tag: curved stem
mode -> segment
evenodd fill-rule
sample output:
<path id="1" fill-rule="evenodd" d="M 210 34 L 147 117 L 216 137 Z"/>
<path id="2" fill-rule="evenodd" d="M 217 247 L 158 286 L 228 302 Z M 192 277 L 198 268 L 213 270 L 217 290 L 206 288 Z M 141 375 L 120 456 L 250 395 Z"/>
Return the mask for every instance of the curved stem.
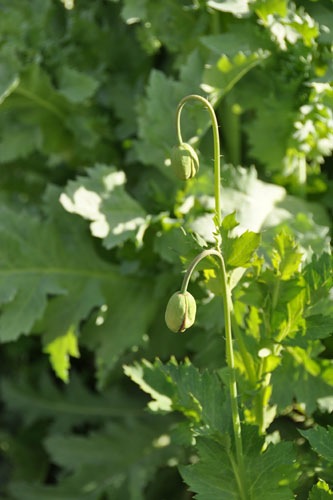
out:
<path id="1" fill-rule="evenodd" d="M 199 95 L 192 94 L 184 97 L 178 104 L 176 116 L 176 127 L 179 144 L 183 143 L 181 132 L 181 127 L 180 122 L 181 112 L 186 102 L 193 100 L 201 102 L 208 111 L 210 115 L 212 126 L 214 146 L 214 184 L 215 206 L 215 216 L 214 221 L 217 234 L 221 225 L 221 212 L 220 189 L 221 180 L 220 179 L 220 146 L 218 124 L 214 109 L 207 99 Z"/>
<path id="2" fill-rule="evenodd" d="M 231 321 L 232 302 L 231 297 L 231 292 L 229 287 L 225 265 L 222 253 L 215 249 L 208 249 L 203 251 L 194 258 L 187 270 L 182 283 L 181 292 L 186 292 L 190 278 L 195 268 L 200 261 L 206 257 L 212 255 L 217 256 L 220 262 L 222 293 L 224 312 L 225 327 L 227 364 L 230 370 L 229 379 L 229 387 L 231 402 L 232 418 L 235 442 L 237 462 L 240 472 L 241 477 L 244 477 L 243 472 L 243 453 L 240 418 L 238 408 L 238 397 L 236 379 L 235 365 L 232 334 Z"/>

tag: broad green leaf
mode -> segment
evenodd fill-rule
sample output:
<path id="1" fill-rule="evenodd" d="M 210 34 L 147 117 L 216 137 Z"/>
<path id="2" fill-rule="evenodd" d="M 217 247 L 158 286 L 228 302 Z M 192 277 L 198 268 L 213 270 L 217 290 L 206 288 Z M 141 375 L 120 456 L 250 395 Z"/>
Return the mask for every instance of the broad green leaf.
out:
<path id="1" fill-rule="evenodd" d="M 136 345 L 144 343 L 144 337 L 151 313 L 156 306 L 151 299 L 152 289 L 151 283 L 143 283 L 141 278 L 132 278 L 120 275 L 118 270 L 98 257 L 81 221 L 77 218 L 74 225 L 72 216 L 60 211 L 58 220 L 44 220 L 26 213 L 17 213 L 4 207 L 0 216 L 0 241 L 1 245 L 0 260 L 0 300 L 2 304 L 2 313 L 0 317 L 0 337 L 2 342 L 16 340 L 21 334 L 29 334 L 34 328 L 38 331 L 42 330 L 47 344 L 57 337 L 67 335 L 69 331 L 80 331 L 79 324 L 97 307 L 102 309 L 103 319 L 93 318 L 85 326 L 85 342 L 95 345 L 98 358 L 105 369 L 109 369 L 123 351 Z"/>
<path id="2" fill-rule="evenodd" d="M 192 234 L 186 234 L 185 230 L 180 226 L 178 221 L 164 220 L 166 221 L 162 221 L 163 231 L 157 234 L 154 244 L 154 248 L 158 253 L 162 259 L 170 263 L 174 263 L 179 264 L 180 261 L 186 261 L 190 262 L 207 244 L 204 239 L 198 235 Z"/>
<path id="3" fill-rule="evenodd" d="M 86 74 L 74 69 L 67 66 L 65 66 L 59 69 L 59 92 L 63 95 L 70 101 L 76 103 L 80 103 L 93 96 L 99 85 L 99 83 L 97 80 Z"/>
<path id="4" fill-rule="evenodd" d="M 148 404 L 152 410 L 166 412 L 179 411 L 195 423 L 202 421 L 212 430 L 225 428 L 228 423 L 228 415 L 224 418 L 224 392 L 220 382 L 215 374 L 207 371 L 201 372 L 188 362 L 183 364 L 177 364 L 175 360 L 164 365 L 157 359 L 154 364 L 144 361 L 140 364 L 125 367 L 125 373 L 146 392 L 154 399 Z"/>
<path id="5" fill-rule="evenodd" d="M 306 318 L 306 335 L 308 339 L 322 339 L 332 335 L 333 329 L 333 317 L 317 314 L 316 315 L 310 316 Z"/>
<path id="6" fill-rule="evenodd" d="M 200 87 L 202 71 L 204 63 L 198 51 L 194 51 L 189 57 L 182 69 L 179 81 L 175 80 L 156 70 L 151 72 L 147 86 L 146 97 L 140 104 L 138 120 L 138 127 L 139 139 L 135 146 L 140 161 L 146 165 L 152 165 L 160 169 L 167 175 L 172 175 L 169 168 L 165 164 L 165 159 L 170 157 L 170 151 L 176 142 L 175 119 L 175 110 L 181 98 L 190 93 L 202 94 Z M 188 106 L 185 112 L 193 118 L 184 120 L 182 128 L 184 136 L 188 140 L 192 137 L 197 135 L 198 130 L 206 130 L 209 123 L 209 114 L 200 107 L 195 106 L 196 113 L 189 114 L 192 106 Z"/>
<path id="7" fill-rule="evenodd" d="M 251 260 L 254 255 L 256 250 L 260 244 L 261 238 L 260 234 L 250 231 L 246 231 L 238 236 L 231 236 L 229 233 L 239 225 L 236 219 L 236 213 L 234 212 L 224 217 L 220 230 L 222 238 L 222 252 L 227 266 L 234 267 L 247 267 L 251 264 Z"/>
<path id="8" fill-rule="evenodd" d="M 144 210 L 125 190 L 126 177 L 123 171 L 118 171 L 113 167 L 105 165 L 97 165 L 93 168 L 88 169 L 86 178 L 81 176 L 74 181 L 69 182 L 65 192 L 60 195 L 60 202 L 68 212 L 77 214 L 91 221 L 90 228 L 93 236 L 103 239 L 104 246 L 109 249 L 121 244 L 128 239 L 133 239 L 138 246 L 142 245 L 142 241 L 145 230 L 149 222 Z"/>
<path id="9" fill-rule="evenodd" d="M 8 125 L 4 130 L 4 134 L 0 136 L 2 145 L 5 150 L 5 155 L 2 161 L 12 160 L 16 157 L 24 156 L 33 149 L 48 155 L 58 154 L 69 160 L 75 155 L 79 156 L 97 144 L 99 138 L 98 134 L 102 132 L 103 128 L 102 122 L 91 114 L 91 110 L 76 103 L 70 101 L 53 86 L 49 75 L 36 64 L 29 65 L 22 72 L 15 85 L 5 94 L 0 107 L 0 119 L 4 119 Z M 20 144 L 15 157 L 15 140 L 10 136 L 16 132 L 24 139 L 21 150 Z M 28 142 L 29 130 L 30 132 L 32 145 L 29 150 Z M 78 151 L 74 151 L 79 145 L 81 149 Z M 81 97 L 78 92 L 77 98 Z"/>
<path id="10" fill-rule="evenodd" d="M 241 475 L 241 480 L 245 481 L 246 496 L 250 500 L 267 500 L 267 491 L 273 500 L 291 500 L 292 492 L 288 485 L 288 479 L 293 476 L 294 454 L 290 443 L 281 443 L 277 445 L 270 445 L 265 452 L 261 452 L 260 445 L 261 440 L 253 435 L 250 439 L 248 434 L 247 436 L 250 446 L 244 453 L 245 477 Z M 219 499 L 224 500 L 237 500 L 241 498 L 232 463 L 231 450 L 222 440 L 198 437 L 197 442 L 199 461 L 193 465 L 181 468 L 181 474 L 189 485 L 191 491 L 195 492 L 197 500 L 214 500 Z"/>
<path id="11" fill-rule="evenodd" d="M 203 76 L 203 82 L 202 86 L 206 92 L 213 93 L 220 98 L 229 92 L 246 74 L 269 56 L 268 51 L 259 50 L 248 55 L 243 52 L 237 53 L 234 57 L 230 58 L 225 54 L 220 57 L 215 65 L 209 65 L 205 70 Z"/>
<path id="12" fill-rule="evenodd" d="M 309 442 L 311 446 L 318 454 L 329 462 L 333 462 L 333 427 L 329 426 L 326 428 L 319 425 L 311 429 L 304 431 L 299 431 Z"/>
<path id="13" fill-rule="evenodd" d="M 39 130 L 35 128 L 32 131 L 31 128 L 26 126 L 19 126 L 15 124 L 8 123 L 6 129 L 2 131 L 0 144 L 1 152 L 1 163 L 10 162 L 18 158 L 24 158 L 30 154 L 39 147 L 41 139 L 41 134 Z"/>
<path id="14" fill-rule="evenodd" d="M 152 426 L 150 421 L 142 422 L 137 420 L 130 423 L 110 424 L 104 429 L 90 433 L 84 436 L 72 434 L 51 434 L 45 441 L 45 446 L 54 463 L 66 470 L 66 474 L 53 486 L 15 482 L 10 487 L 14 497 L 26 500 L 33 498 L 51 500 L 64 498 L 72 500 L 80 498 L 89 500 L 98 499 L 104 494 L 109 498 L 120 500 L 126 498 L 133 500 L 144 500 L 144 491 L 152 476 L 167 460 L 178 453 L 172 444 L 165 428 L 165 422 L 159 422 Z M 131 434 L 131 445 L 128 447 L 128 438 Z"/>
<path id="15" fill-rule="evenodd" d="M 222 244 L 222 250 L 226 260 L 226 264 L 231 267 L 247 267 L 251 265 L 251 261 L 255 254 L 255 252 L 260 244 L 261 238 L 260 234 L 249 231 L 247 231 L 242 234 L 234 238 L 230 238 Z"/>
<path id="16" fill-rule="evenodd" d="M 284 353 L 283 358 L 281 363 L 273 373 L 271 381 L 272 385 L 272 404 L 277 404 L 279 409 L 282 410 L 290 406 L 295 400 L 300 404 L 305 406 L 307 413 L 312 414 L 316 408 L 320 399 L 328 396 L 332 391 L 332 386 L 326 383 L 323 377 L 321 364 L 318 359 L 312 359 L 306 351 L 298 347 L 299 348 L 288 348 L 288 352 Z"/>
<path id="17" fill-rule="evenodd" d="M 156 290 L 161 291 L 162 284 L 158 283 L 153 285 L 150 279 L 129 278 L 123 275 L 114 286 L 106 285 L 103 290 L 105 301 L 95 316 L 91 316 L 82 328 L 82 342 L 95 352 L 98 369 L 98 375 L 101 386 L 102 385 L 111 368 L 115 366 L 122 354 L 129 350 L 134 352 L 147 344 L 149 327 L 157 306 L 159 310 L 159 303 L 153 297 L 157 294 Z"/>
<path id="18" fill-rule="evenodd" d="M 260 31 L 252 22 L 242 21 L 241 23 L 237 22 L 232 23 L 229 30 L 223 33 L 206 35 L 201 38 L 201 43 L 211 51 L 215 55 L 221 57 L 222 53 L 232 61 L 233 57 L 240 53 L 244 53 L 248 56 L 259 51 L 259 49 L 267 49 L 271 48 L 271 44 L 268 44 L 263 37 Z"/>
<path id="19" fill-rule="evenodd" d="M 115 387 L 106 390 L 102 393 L 98 393 L 85 386 L 78 373 L 74 371 L 71 375 L 69 383 L 64 387 L 60 388 L 51 380 L 50 376 L 44 373 L 40 380 L 31 384 L 27 379 L 12 380 L 4 378 L 1 384 L 3 399 L 9 409 L 17 414 L 21 414 L 25 425 L 30 425 L 36 421 L 43 419 L 51 419 L 61 428 L 66 428 L 70 425 L 76 425 L 81 422 L 99 422 L 106 419 L 132 417 L 141 413 L 142 404 L 132 395 L 127 394 Z"/>

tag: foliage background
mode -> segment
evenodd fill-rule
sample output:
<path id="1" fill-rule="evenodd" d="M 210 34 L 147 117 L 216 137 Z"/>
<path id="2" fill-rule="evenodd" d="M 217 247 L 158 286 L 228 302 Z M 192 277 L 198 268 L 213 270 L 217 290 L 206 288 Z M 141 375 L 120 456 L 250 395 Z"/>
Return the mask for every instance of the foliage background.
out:
<path id="1" fill-rule="evenodd" d="M 221 126 L 223 157 L 223 216 L 236 209 L 241 230 L 263 231 L 263 254 L 267 253 L 277 232 L 283 230 L 295 237 L 306 263 L 329 252 L 332 227 L 333 74 L 332 55 L 333 9 L 331 0 L 294 2 L 283 0 L 254 1 L 172 0 L 77 0 L 75 5 L 57 0 L 3 0 L 0 19 L 0 333 L 1 347 L 0 486 L 1 498 L 25 500 L 52 499 L 191 499 L 176 465 L 190 462 L 193 452 L 188 446 L 188 431 L 180 415 L 164 412 L 154 415 L 146 411 L 147 397 L 125 376 L 123 367 L 141 360 L 191 359 L 194 367 L 214 369 L 224 363 L 223 345 L 214 333 L 222 328 L 218 305 L 207 298 L 199 283 L 192 285 L 202 303 L 192 335 L 172 336 L 164 324 L 164 310 L 168 297 L 178 286 L 184 262 L 196 253 L 203 238 L 210 240 L 213 192 L 211 165 L 212 144 L 207 113 L 195 106 L 189 107 L 182 122 L 185 137 L 200 150 L 200 177 L 185 185 L 171 176 L 168 155 L 176 139 L 174 118 L 178 101 L 189 92 L 208 96 L 216 109 Z M 332 390 L 316 382 L 306 399 L 310 411 L 301 417 L 332 425 Z M 325 309 L 326 328 L 322 356 L 331 367 L 333 345 L 331 340 L 333 308 L 331 295 Z M 284 434 L 294 438 L 298 407 L 282 417 Z M 281 408 L 291 406 L 294 396 L 302 404 L 302 393 L 276 394 Z M 315 481 L 310 474 L 304 484 L 303 499 Z M 326 402 L 324 411 L 317 416 L 319 394 Z M 195 231 L 195 239 L 183 235 Z"/>

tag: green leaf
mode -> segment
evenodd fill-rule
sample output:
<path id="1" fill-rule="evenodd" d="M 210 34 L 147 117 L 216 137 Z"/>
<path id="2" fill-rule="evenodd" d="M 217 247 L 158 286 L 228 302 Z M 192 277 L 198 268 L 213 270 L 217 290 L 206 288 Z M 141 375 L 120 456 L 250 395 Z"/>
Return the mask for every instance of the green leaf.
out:
<path id="1" fill-rule="evenodd" d="M 222 224 L 220 232 L 222 237 L 222 250 L 227 266 L 234 267 L 247 267 L 249 266 L 257 248 L 260 244 L 261 238 L 260 234 L 250 231 L 246 231 L 239 236 L 234 237 L 230 237 L 229 233 L 239 225 L 236 219 L 235 211 L 224 218 Z"/>
<path id="2" fill-rule="evenodd" d="M 215 55 L 219 57 L 223 54 L 228 57 L 231 61 L 237 54 L 242 53 L 248 56 L 255 53 L 258 53 L 259 49 L 269 49 L 270 45 L 266 41 L 259 29 L 252 23 L 245 20 L 241 22 L 233 22 L 227 31 L 223 33 L 207 35 L 201 38 L 201 43 L 211 51 Z"/>
<path id="3" fill-rule="evenodd" d="M 98 118 L 92 116 L 89 109 L 75 102 L 71 102 L 53 86 L 49 75 L 36 64 L 25 67 L 15 85 L 4 94 L 0 108 L 0 119 L 5 120 L 6 125 L 1 142 L 5 150 L 6 154 L 2 161 L 7 161 L 25 155 L 34 149 L 48 155 L 53 154 L 61 154 L 67 161 L 74 155 L 80 156 L 82 152 L 95 146 L 99 138 L 102 129 L 101 122 Z M 15 157 L 15 140 L 10 136 L 17 131 L 24 140 L 21 151 L 20 145 Z M 83 99 L 84 91 L 77 94 L 77 98 Z M 32 146 L 28 146 L 29 130 L 30 132 Z M 79 144 L 81 149 L 78 151 L 74 150 Z"/>
<path id="4" fill-rule="evenodd" d="M 282 361 L 272 375 L 272 404 L 277 404 L 279 409 L 282 410 L 290 406 L 295 400 L 300 404 L 305 406 L 307 413 L 312 414 L 316 408 L 320 399 L 328 396 L 332 391 L 331 385 L 327 384 L 324 379 L 324 372 L 318 359 L 313 359 L 304 349 L 293 347 L 295 348 L 288 348 L 288 352 L 284 353 Z"/>
<path id="5" fill-rule="evenodd" d="M 151 279 L 130 278 L 123 276 L 114 285 L 105 283 L 103 290 L 105 301 L 95 316 L 90 317 L 82 329 L 82 342 L 89 348 L 94 350 L 98 367 L 98 374 L 100 385 L 104 384 L 105 378 L 118 361 L 121 355 L 127 350 L 136 351 L 147 344 L 149 327 L 157 307 L 159 311 L 159 303 L 152 298 L 157 296 L 157 291 L 161 292 L 161 283 L 152 284 Z"/>
<path id="6" fill-rule="evenodd" d="M 316 315 L 310 316 L 306 318 L 306 335 L 308 339 L 322 339 L 332 335 L 333 329 L 333 317 L 317 314 Z"/>
<path id="7" fill-rule="evenodd" d="M 64 381 L 64 382 L 68 382 L 69 378 L 69 374 L 70 364 L 69 357 L 71 356 L 77 358 L 80 356 L 78 346 L 77 338 L 76 333 L 69 329 L 66 335 L 56 338 L 45 347 L 44 350 L 50 357 L 50 361 L 54 370 L 58 377 Z"/>
<path id="8" fill-rule="evenodd" d="M 154 399 L 148 404 L 152 410 L 166 412 L 179 411 L 196 423 L 203 421 L 211 430 L 224 429 L 228 422 L 228 414 L 224 419 L 224 396 L 220 382 L 216 375 L 207 371 L 201 373 L 191 363 L 178 364 L 173 360 L 164 365 L 157 359 L 153 365 L 148 361 L 125 367 L 125 373 L 146 392 Z"/>
<path id="9" fill-rule="evenodd" d="M 21 334 L 29 334 L 32 330 L 43 331 L 46 345 L 57 337 L 66 336 L 69 331 L 79 332 L 81 321 L 87 318 L 94 308 L 102 308 L 102 312 L 85 324 L 85 343 L 95 345 L 98 358 L 104 370 L 108 370 L 122 352 L 128 348 L 143 343 L 147 325 L 155 305 L 151 299 L 152 289 L 151 283 L 143 283 L 142 279 L 120 275 L 118 270 L 98 257 L 81 220 L 76 218 L 73 225 L 73 217 L 60 209 L 56 220 L 50 219 L 41 223 L 41 218 L 24 213 L 17 213 L 3 207 L 0 216 L 0 241 L 1 245 L 0 260 L 0 301 L 2 305 L 2 313 L 0 317 L 0 337 L 3 342 L 17 339 Z"/>
<path id="10" fill-rule="evenodd" d="M 260 234 L 249 231 L 246 232 L 235 238 L 230 238 L 227 244 L 226 257 L 226 263 L 231 267 L 246 267 L 251 265 L 251 261 L 257 249 L 260 244 L 261 238 Z"/>
<path id="11" fill-rule="evenodd" d="M 329 462 L 333 462 L 333 427 L 329 426 L 325 428 L 319 425 L 306 431 L 299 431 L 309 442 L 311 446 L 318 454 Z"/>
<path id="12" fill-rule="evenodd" d="M 84 290 L 88 281 L 100 280 L 103 274 L 113 281 L 116 277 L 115 271 L 96 256 L 92 247 L 87 240 L 83 246 L 82 226 L 72 230 L 72 237 L 63 237 L 53 222 L 41 223 L 40 218 L 24 213 L 17 213 L 3 206 L 0 221 L 1 261 L 0 282 L 0 299 L 2 303 L 2 313 L 0 319 L 0 337 L 3 342 L 17 339 L 22 334 L 29 334 L 37 320 L 42 317 L 46 309 L 49 295 L 62 295 L 66 293 L 69 300 L 73 292 L 77 292 L 78 287 Z M 92 308 L 99 304 L 100 299 L 90 296 L 86 306 L 76 318 L 75 327 L 85 317 Z M 82 251 L 78 254 L 73 246 L 79 240 L 82 246 Z M 66 323 L 59 330 L 63 336 L 67 334 Z"/>
<path id="13" fill-rule="evenodd" d="M 239 479 L 246 481 L 246 493 L 248 500 L 267 500 L 267 491 L 273 500 L 290 500 L 292 493 L 288 485 L 288 480 L 293 474 L 294 455 L 291 443 L 280 443 L 276 445 L 270 445 L 265 452 L 260 452 L 262 441 L 257 437 L 247 435 L 247 441 L 251 444 L 244 452 L 245 475 Z M 225 500 L 237 500 L 241 498 L 232 463 L 231 451 L 228 443 L 221 440 L 198 437 L 197 442 L 199 461 L 193 465 L 181 468 L 181 474 L 189 485 L 191 491 L 195 492 L 197 500 L 214 500 L 218 499 Z"/>
<path id="14" fill-rule="evenodd" d="M 170 170 L 165 165 L 165 159 L 170 157 L 170 152 L 176 141 L 176 134 L 174 124 L 176 107 L 183 96 L 192 93 L 202 93 L 200 86 L 204 62 L 196 49 L 188 58 L 186 63 L 182 68 L 179 81 L 170 78 L 160 71 L 154 70 L 150 73 L 145 99 L 141 101 L 138 118 L 138 125 L 139 139 L 135 146 L 140 161 L 146 165 L 152 165 L 163 170 L 167 175 L 171 175 Z M 200 108 L 196 114 L 192 115 L 193 119 L 184 121 L 183 132 L 185 137 L 192 137 L 196 135 L 198 130 L 205 130 L 209 123 L 209 114 Z M 189 106 L 186 113 L 189 113 Z"/>
<path id="15" fill-rule="evenodd" d="M 128 239 L 134 240 L 137 245 L 141 245 L 145 229 L 148 223 L 145 212 L 141 206 L 126 192 L 124 187 L 126 180 L 124 173 L 106 165 L 97 165 L 93 168 L 88 169 L 86 177 L 80 176 L 74 181 L 69 182 L 65 191 L 60 197 L 60 202 L 68 212 L 77 214 L 91 221 L 90 228 L 93 236 L 103 239 L 104 246 L 109 249 L 121 244 Z"/>
<path id="16" fill-rule="evenodd" d="M 75 69 L 71 68 L 67 66 L 63 66 L 59 71 L 59 92 L 63 95 L 70 101 L 76 103 L 80 103 L 93 96 L 99 85 L 98 81 L 92 77 Z"/>
<path id="17" fill-rule="evenodd" d="M 274 247 L 272 253 L 272 261 L 273 267 L 277 274 L 281 280 L 287 280 L 291 278 L 299 269 L 302 258 L 302 254 L 298 250 L 297 244 L 293 238 L 289 235 L 285 233 L 281 233 L 277 235 L 274 241 Z"/>
<path id="18" fill-rule="evenodd" d="M 45 441 L 45 446 L 54 463 L 66 470 L 66 474 L 53 486 L 15 482 L 11 484 L 10 488 L 15 498 L 30 500 L 31 498 L 53 500 L 63 498 L 73 500 L 78 498 L 89 499 L 99 499 L 103 494 L 110 498 L 118 499 L 127 498 L 134 500 L 144 500 L 144 491 L 152 476 L 168 459 L 175 456 L 176 451 L 165 428 L 165 422 L 155 422 L 153 427 L 150 421 L 142 422 L 137 420 L 130 423 L 109 423 L 104 429 L 90 433 L 84 436 L 72 434 L 51 434 Z M 132 434 L 134 429 L 135 433 L 131 439 L 131 446 L 128 446 L 128 436 Z"/>
<path id="19" fill-rule="evenodd" d="M 232 212 L 224 217 L 222 223 L 221 227 L 222 237 L 227 236 L 229 231 L 231 231 L 239 225 L 239 223 L 236 218 L 236 212 Z"/>
<path id="20" fill-rule="evenodd" d="M 14 380 L 3 378 L 1 385 L 2 396 L 8 408 L 16 414 L 20 414 L 25 425 L 29 425 L 41 419 L 47 419 L 57 422 L 58 428 L 65 428 L 69 426 L 87 422 L 100 422 L 106 419 L 132 417 L 141 412 L 142 404 L 132 395 L 126 394 L 118 387 L 111 387 L 102 393 L 98 393 L 87 387 L 77 372 L 72 372 L 69 383 L 64 387 L 57 386 L 47 373 L 43 373 L 43 377 L 32 383 L 22 378 Z"/>
<path id="21" fill-rule="evenodd" d="M 259 50 L 248 55 L 243 52 L 239 52 L 232 58 L 224 54 L 220 57 L 215 65 L 209 65 L 205 70 L 203 76 L 203 82 L 202 86 L 206 92 L 214 93 L 216 97 L 220 98 L 229 92 L 247 73 L 258 65 L 268 57 L 270 53 L 267 51 Z"/>
<path id="22" fill-rule="evenodd" d="M 310 492 L 309 496 L 309 500 L 323 500 L 330 499 L 333 497 L 333 493 L 329 486 L 324 480 L 320 479 L 319 480 L 316 485 L 314 485 Z"/>
<path id="23" fill-rule="evenodd" d="M 269 15 L 273 15 L 278 16 L 285 17 L 287 13 L 287 0 L 256 0 L 250 7 L 255 11 L 258 16 L 266 22 Z"/>

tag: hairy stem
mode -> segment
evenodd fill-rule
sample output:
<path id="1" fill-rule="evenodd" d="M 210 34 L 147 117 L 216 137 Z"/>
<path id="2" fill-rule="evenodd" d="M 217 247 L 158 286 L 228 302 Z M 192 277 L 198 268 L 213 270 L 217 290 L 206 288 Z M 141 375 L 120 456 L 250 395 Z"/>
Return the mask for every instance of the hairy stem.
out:
<path id="1" fill-rule="evenodd" d="M 176 119 L 177 136 L 180 145 L 183 143 L 180 124 L 181 112 L 186 102 L 192 100 L 201 102 L 208 111 L 210 115 L 212 126 L 214 145 L 214 184 L 215 206 L 215 215 L 214 222 L 218 232 L 221 224 L 221 211 L 220 188 L 220 146 L 218 126 L 217 119 L 213 108 L 207 99 L 199 95 L 193 94 L 184 97 L 180 102 L 177 108 Z"/>
<path id="2" fill-rule="evenodd" d="M 240 418 L 238 406 L 238 398 L 232 332 L 231 317 L 233 306 L 232 307 L 231 290 L 229 284 L 223 256 L 220 247 L 221 240 L 220 235 L 220 229 L 222 221 L 221 214 L 221 206 L 220 185 L 221 181 L 220 168 L 220 150 L 219 129 L 216 115 L 214 109 L 207 99 L 199 95 L 192 94 L 183 98 L 180 102 L 177 108 L 176 119 L 176 127 L 179 144 L 183 143 L 180 120 L 183 107 L 189 100 L 199 101 L 208 111 L 210 115 L 212 125 L 214 148 L 214 180 L 215 214 L 214 219 L 216 248 L 202 251 L 191 263 L 184 277 L 181 289 L 185 293 L 191 276 L 195 268 L 200 261 L 206 257 L 212 255 L 218 257 L 220 266 L 221 276 L 222 297 L 223 301 L 225 326 L 226 348 L 226 358 L 229 371 L 229 387 L 232 417 L 236 454 L 236 463 L 233 467 L 236 472 L 235 476 L 237 480 L 241 500 L 246 500 L 246 494 L 242 440 Z"/>
<path id="3" fill-rule="evenodd" d="M 218 250 L 212 249 L 208 249 L 203 251 L 193 259 L 184 276 L 181 288 L 182 293 L 186 292 L 190 278 L 195 268 L 201 260 L 211 255 L 218 257 L 220 265 L 221 275 L 222 296 L 223 300 L 225 326 L 226 348 L 226 352 L 227 364 L 230 371 L 229 376 L 229 387 L 233 427 L 234 433 L 236 453 L 237 463 L 240 472 L 240 476 L 244 478 L 243 471 L 243 453 L 240 418 L 238 407 L 238 394 L 237 389 L 235 365 L 232 334 L 231 319 L 232 306 L 231 293 L 229 285 L 224 261 L 222 253 Z"/>

